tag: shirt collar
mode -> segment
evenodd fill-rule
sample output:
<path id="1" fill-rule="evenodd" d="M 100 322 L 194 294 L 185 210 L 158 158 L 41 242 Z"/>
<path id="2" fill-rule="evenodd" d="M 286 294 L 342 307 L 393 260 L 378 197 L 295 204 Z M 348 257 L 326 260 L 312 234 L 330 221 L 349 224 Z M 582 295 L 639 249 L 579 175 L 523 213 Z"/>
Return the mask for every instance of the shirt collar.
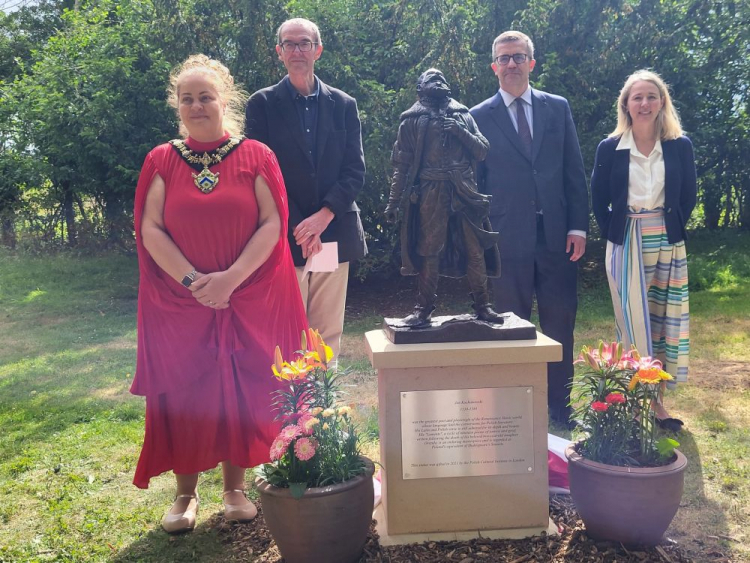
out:
<path id="1" fill-rule="evenodd" d="M 289 89 L 291 95 L 293 99 L 296 99 L 298 95 L 304 98 L 313 98 L 317 99 L 320 91 L 320 82 L 317 78 L 317 76 L 314 77 L 315 85 L 315 89 L 313 93 L 308 96 L 304 96 L 297 91 L 299 90 L 296 89 L 287 75 L 286 80 L 287 85 Z"/>
<path id="2" fill-rule="evenodd" d="M 499 87 L 499 92 L 503 99 L 506 108 L 510 106 L 516 99 L 516 97 L 500 88 Z M 530 84 L 520 97 L 525 102 L 531 106 L 532 104 L 532 94 Z"/>
<path id="3" fill-rule="evenodd" d="M 628 150 L 633 155 L 648 158 L 639 151 L 633 138 L 632 129 L 628 129 L 621 137 L 616 149 L 617 150 Z M 662 146 L 659 138 L 657 140 L 652 153 L 663 154 Z"/>

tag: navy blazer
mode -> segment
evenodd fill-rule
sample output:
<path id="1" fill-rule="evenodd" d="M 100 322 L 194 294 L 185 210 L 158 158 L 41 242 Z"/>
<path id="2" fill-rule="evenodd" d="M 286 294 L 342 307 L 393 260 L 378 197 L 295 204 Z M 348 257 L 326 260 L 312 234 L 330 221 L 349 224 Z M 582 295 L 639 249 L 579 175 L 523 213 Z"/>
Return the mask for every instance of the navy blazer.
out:
<path id="1" fill-rule="evenodd" d="M 295 266 L 305 265 L 301 249 L 296 243 L 292 232 L 300 222 L 325 206 L 332 210 L 336 216 L 321 236 L 322 242 L 338 242 L 339 262 L 347 262 L 363 257 L 367 252 L 364 234 L 355 197 L 364 185 L 365 167 L 357 105 L 353 98 L 342 91 L 328 86 L 319 80 L 318 114 L 315 163 L 311 160 L 294 100 L 285 81 L 289 80 L 288 76 L 276 85 L 256 91 L 246 105 L 246 136 L 264 143 L 272 149 L 279 162 L 289 199 L 289 239 Z"/>
<path id="2" fill-rule="evenodd" d="M 589 215 L 587 183 L 578 138 L 568 102 L 564 99 L 532 88 L 533 136 L 531 161 L 524 153 L 519 136 L 512 122 L 500 92 L 470 110 L 481 132 L 491 142 L 487 158 L 478 165 L 478 180 L 480 191 L 492 196 L 490 216 L 493 228 L 501 234 L 499 245 L 501 257 L 521 257 L 533 254 L 536 243 L 536 193 L 540 199 L 547 247 L 553 251 L 565 252 L 567 233 L 571 230 L 588 231 Z"/>
<path id="3" fill-rule="evenodd" d="M 615 150 L 621 138 L 612 137 L 601 141 L 597 149 L 591 183 L 593 210 L 603 238 L 617 244 L 622 244 L 624 239 L 627 210 L 630 150 Z M 685 226 L 696 203 L 697 195 L 697 178 L 692 143 L 688 137 L 684 136 L 673 140 L 661 141 L 665 168 L 665 223 L 669 243 L 674 244 L 687 238 Z"/>

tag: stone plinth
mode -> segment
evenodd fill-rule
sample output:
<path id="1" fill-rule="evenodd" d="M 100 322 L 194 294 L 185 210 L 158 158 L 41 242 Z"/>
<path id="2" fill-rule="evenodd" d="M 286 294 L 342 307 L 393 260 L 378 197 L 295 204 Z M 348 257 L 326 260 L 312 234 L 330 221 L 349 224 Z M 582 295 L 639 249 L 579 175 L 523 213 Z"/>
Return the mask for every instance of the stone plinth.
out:
<path id="1" fill-rule="evenodd" d="M 477 537 L 524 537 L 549 531 L 547 444 L 547 362 L 561 360 L 562 349 L 559 343 L 541 334 L 534 340 L 463 342 L 420 344 L 392 344 L 381 329 L 366 333 L 369 356 L 378 373 L 380 452 L 383 468 L 382 503 L 377 512 L 379 534 L 384 545 L 430 540 Z M 448 398 L 455 396 L 456 409 L 473 410 L 472 404 L 487 398 L 478 408 L 476 420 L 466 420 L 438 413 L 423 415 L 430 410 L 425 401 L 445 401 L 445 393 L 417 393 L 449 389 Z M 420 478 L 427 470 L 412 462 L 412 469 L 402 467 L 403 437 L 409 446 L 426 452 L 424 463 L 434 466 L 466 465 L 465 474 L 456 477 L 456 467 L 431 471 L 438 477 Z M 511 433 L 506 443 L 494 443 L 498 458 L 502 458 L 507 445 L 508 456 L 490 467 L 501 468 L 491 474 L 476 474 L 477 460 L 488 451 L 481 445 L 493 431 L 495 440 L 502 442 L 507 431 Z M 450 440 L 422 441 L 421 436 L 430 437 L 436 427 L 448 427 Z M 454 453 L 467 440 L 480 446 L 467 451 L 466 462 L 456 461 Z M 402 429 L 402 412 L 412 425 L 426 426 L 425 434 L 417 434 L 409 427 Z M 463 429 L 490 420 L 475 436 L 468 436 Z M 417 418 L 435 418 L 430 425 Z"/>

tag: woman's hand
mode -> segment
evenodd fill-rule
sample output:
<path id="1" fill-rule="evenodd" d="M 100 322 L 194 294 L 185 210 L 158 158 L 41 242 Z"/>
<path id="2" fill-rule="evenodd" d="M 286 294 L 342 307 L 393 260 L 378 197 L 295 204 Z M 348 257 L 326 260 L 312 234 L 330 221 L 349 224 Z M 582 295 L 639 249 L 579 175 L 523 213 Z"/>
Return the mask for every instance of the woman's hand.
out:
<path id="1" fill-rule="evenodd" d="M 238 285 L 230 273 L 224 271 L 222 272 L 215 272 L 207 274 L 197 273 L 195 279 L 189 288 L 196 300 L 203 305 L 215 309 L 224 309 L 229 307 L 229 299 L 233 291 Z"/>

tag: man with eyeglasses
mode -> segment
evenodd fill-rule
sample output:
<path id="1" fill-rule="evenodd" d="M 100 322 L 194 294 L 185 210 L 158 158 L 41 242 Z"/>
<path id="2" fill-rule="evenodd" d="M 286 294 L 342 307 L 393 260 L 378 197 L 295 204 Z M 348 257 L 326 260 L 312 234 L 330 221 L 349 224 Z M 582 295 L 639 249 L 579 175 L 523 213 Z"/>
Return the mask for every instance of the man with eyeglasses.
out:
<path id="1" fill-rule="evenodd" d="M 300 17 L 283 22 L 278 29 L 276 51 L 288 74 L 276 85 L 260 90 L 251 96 L 246 108 L 246 136 L 267 144 L 277 156 L 287 189 L 289 205 L 289 239 L 303 301 L 310 326 L 318 329 L 337 359 L 343 330 L 345 302 L 350 261 L 363 257 L 367 252 L 363 230 L 355 198 L 364 184 L 365 168 L 361 136 L 361 128 L 356 101 L 344 92 L 326 85 L 314 74 L 314 66 L 323 50 L 319 29 L 315 23 Z M 321 251 L 323 242 L 337 242 L 339 266 L 334 272 L 304 272 L 305 260 Z"/>
<path id="2" fill-rule="evenodd" d="M 581 152 L 569 105 L 566 99 L 529 87 L 529 76 L 535 65 L 533 43 L 527 35 L 516 31 L 505 31 L 494 40 L 492 69 L 499 80 L 499 92 L 470 110 L 481 132 L 490 142 L 489 155 L 479 166 L 478 175 L 480 191 L 493 196 L 490 212 L 490 223 L 500 234 L 499 249 L 503 267 L 502 277 L 493 279 L 494 302 L 499 312 L 511 311 L 524 319 L 530 319 L 533 299 L 535 295 L 542 332 L 563 344 L 563 361 L 548 364 L 548 399 L 551 417 L 557 422 L 567 426 L 570 413 L 568 384 L 573 378 L 573 336 L 577 306 L 577 262 L 584 255 L 589 221 L 588 194 Z"/>

